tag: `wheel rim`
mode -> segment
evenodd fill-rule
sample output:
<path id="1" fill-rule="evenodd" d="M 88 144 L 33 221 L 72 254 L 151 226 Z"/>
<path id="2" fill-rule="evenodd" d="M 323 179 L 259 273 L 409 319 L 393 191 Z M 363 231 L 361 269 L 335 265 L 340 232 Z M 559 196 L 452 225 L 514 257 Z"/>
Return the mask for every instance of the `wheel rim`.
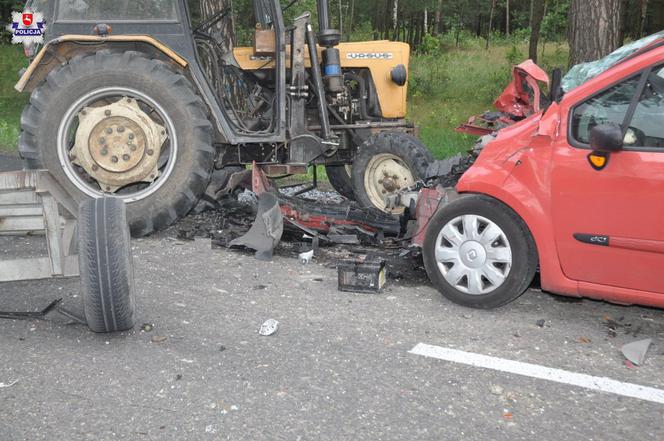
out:
<path id="1" fill-rule="evenodd" d="M 172 174 L 178 157 L 178 143 L 173 121 L 161 105 L 147 95 L 134 89 L 122 87 L 113 87 L 94 90 L 84 95 L 68 108 L 59 125 L 57 140 L 57 151 L 61 167 L 69 179 L 77 188 L 88 196 L 98 198 L 110 193 L 128 202 L 135 202 L 151 196 L 164 185 Z M 106 130 L 112 131 L 112 135 L 106 135 Z M 94 121 L 84 121 L 89 117 Z M 111 140 L 102 139 L 108 136 Z"/>
<path id="2" fill-rule="evenodd" d="M 469 295 L 482 295 L 490 293 L 504 284 L 510 272 L 512 264 L 512 250 L 505 234 L 499 226 L 485 217 L 474 215 L 462 215 L 448 222 L 442 229 L 437 238 L 435 246 L 435 257 L 438 268 L 447 282 L 456 289 Z"/>
<path id="3" fill-rule="evenodd" d="M 413 185 L 415 181 L 413 173 L 406 163 L 396 155 L 390 154 L 380 154 L 373 157 L 366 168 L 364 180 L 365 189 L 372 204 L 376 207 L 382 210 L 386 210 L 387 206 L 385 201 L 385 197 L 398 192 L 403 189 Z M 404 207 L 392 210 L 395 213 L 404 211 Z"/>

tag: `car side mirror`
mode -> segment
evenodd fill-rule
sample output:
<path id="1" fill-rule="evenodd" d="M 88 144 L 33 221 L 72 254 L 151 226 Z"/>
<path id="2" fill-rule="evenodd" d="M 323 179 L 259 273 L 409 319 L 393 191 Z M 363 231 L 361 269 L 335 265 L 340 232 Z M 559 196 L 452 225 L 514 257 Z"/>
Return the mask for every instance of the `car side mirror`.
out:
<path id="1" fill-rule="evenodd" d="M 591 130 L 590 137 L 590 146 L 593 151 L 607 153 L 616 152 L 623 149 L 624 138 L 623 131 L 620 125 L 615 123 L 609 123 L 596 126 Z"/>

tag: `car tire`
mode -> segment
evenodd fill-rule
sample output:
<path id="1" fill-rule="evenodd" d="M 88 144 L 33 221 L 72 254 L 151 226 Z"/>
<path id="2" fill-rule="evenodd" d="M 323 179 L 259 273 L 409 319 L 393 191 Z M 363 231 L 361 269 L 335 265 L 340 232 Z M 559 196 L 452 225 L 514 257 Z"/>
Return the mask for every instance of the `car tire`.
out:
<path id="1" fill-rule="evenodd" d="M 352 174 L 350 166 L 344 165 L 328 165 L 326 168 L 326 172 L 330 183 L 337 192 L 348 199 L 353 200 L 355 199 L 352 182 Z"/>
<path id="2" fill-rule="evenodd" d="M 79 205 L 78 233 L 80 277 L 85 316 L 88 326 L 93 332 L 102 333 L 125 331 L 134 327 L 135 292 L 129 229 L 126 216 L 126 205 L 121 199 L 109 197 L 86 200 Z"/>
<path id="3" fill-rule="evenodd" d="M 45 81 L 33 91 L 30 100 L 21 117 L 21 133 L 19 141 L 19 151 L 28 168 L 35 169 L 46 168 L 59 181 L 78 202 L 93 197 L 108 195 L 122 197 L 127 202 L 127 215 L 133 236 L 144 236 L 169 226 L 189 212 L 196 204 L 208 185 L 213 167 L 215 152 L 212 142 L 213 128 L 209 120 L 206 107 L 187 78 L 163 62 L 148 58 L 140 52 L 113 52 L 105 50 L 91 54 L 75 57 L 49 73 Z M 169 150 L 159 150 L 163 154 L 168 153 L 167 165 L 162 165 L 162 157 L 156 155 L 152 161 L 161 168 L 157 174 L 150 174 L 151 181 L 146 190 L 142 190 L 141 178 L 131 182 L 137 187 L 135 198 L 130 194 L 109 193 L 110 186 L 102 191 L 98 180 L 77 165 L 68 152 L 73 151 L 68 137 L 74 137 L 80 128 L 75 121 L 87 112 L 80 110 L 95 104 L 83 100 L 99 93 L 100 100 L 107 99 L 102 94 L 112 90 L 119 90 L 117 97 L 131 97 L 134 90 L 163 110 L 163 125 L 167 130 L 161 132 L 168 140 Z M 87 150 L 92 151 L 92 141 L 88 141 Z M 143 191 L 141 198 L 136 195 Z"/>
<path id="4" fill-rule="evenodd" d="M 383 199 L 386 195 L 393 194 L 411 185 L 425 177 L 428 167 L 433 161 L 433 156 L 429 149 L 413 136 L 402 132 L 391 131 L 374 134 L 360 146 L 352 166 L 352 179 L 353 191 L 357 202 L 364 207 L 374 207 L 386 212 L 386 204 Z M 403 207 L 392 212 L 396 214 L 403 211 Z"/>
<path id="5" fill-rule="evenodd" d="M 454 201 L 438 210 L 429 223 L 423 246 L 423 257 L 426 270 L 434 286 L 448 299 L 463 306 L 485 309 L 497 308 L 510 302 L 522 295 L 532 282 L 538 266 L 538 256 L 535 243 L 525 222 L 510 208 L 501 202 L 484 195 L 468 195 Z"/>

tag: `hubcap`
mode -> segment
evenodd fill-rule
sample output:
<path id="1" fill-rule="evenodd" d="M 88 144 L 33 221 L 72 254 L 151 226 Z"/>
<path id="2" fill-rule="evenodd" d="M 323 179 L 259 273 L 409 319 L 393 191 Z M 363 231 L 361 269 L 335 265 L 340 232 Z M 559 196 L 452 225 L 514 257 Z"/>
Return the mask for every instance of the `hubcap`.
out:
<path id="1" fill-rule="evenodd" d="M 435 250 L 435 256 L 439 270 L 449 284 L 459 291 L 473 295 L 481 295 L 490 293 L 504 284 L 509 274 L 512 264 L 512 253 L 510 245 L 504 232 L 499 226 L 490 220 L 481 216 L 473 215 L 463 215 L 452 220 L 443 227 L 437 238 Z"/>
<path id="2" fill-rule="evenodd" d="M 385 199 L 388 195 L 396 193 L 405 188 L 412 186 L 415 182 L 413 174 L 409 167 L 402 159 L 395 155 L 391 154 L 380 154 L 373 157 L 366 168 L 364 183 L 367 194 L 373 205 L 382 210 L 386 210 L 387 206 Z M 395 213 L 403 212 L 404 206 L 392 211 Z"/>

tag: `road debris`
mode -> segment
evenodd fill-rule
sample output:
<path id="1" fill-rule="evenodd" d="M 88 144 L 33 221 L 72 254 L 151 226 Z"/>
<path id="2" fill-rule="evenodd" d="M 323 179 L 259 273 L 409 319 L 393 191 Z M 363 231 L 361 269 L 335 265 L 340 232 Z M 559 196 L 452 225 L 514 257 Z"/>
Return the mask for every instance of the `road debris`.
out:
<path id="1" fill-rule="evenodd" d="M 363 256 L 358 256 L 355 260 L 341 262 L 338 266 L 338 288 L 340 291 L 365 293 L 377 293 L 381 291 L 385 285 L 386 281 L 386 265 L 385 260 L 376 256 L 368 255 Z"/>
<path id="2" fill-rule="evenodd" d="M 621 351 L 626 360 L 630 361 L 633 364 L 638 366 L 643 364 L 648 350 L 652 342 L 651 338 L 629 343 L 622 346 Z"/>
<path id="3" fill-rule="evenodd" d="M 273 252 L 280 241 L 284 231 L 284 225 L 283 218 L 277 197 L 271 193 L 264 193 L 259 196 L 258 212 L 255 221 L 247 234 L 230 242 L 229 246 L 244 246 L 256 251 L 255 257 L 259 260 L 268 261 L 272 259 Z"/>
<path id="4" fill-rule="evenodd" d="M 0 382 L 0 389 L 7 388 L 11 387 L 18 383 L 18 380 L 14 380 L 14 381 L 7 383 Z"/>
<path id="5" fill-rule="evenodd" d="M 541 319 L 536 322 L 537 327 L 544 328 L 545 324 L 546 324 L 546 320 L 545 319 Z"/>
<path id="6" fill-rule="evenodd" d="M 143 332 L 150 332 L 154 329 L 154 325 L 150 323 L 145 323 L 141 325 L 140 330 Z"/>
<path id="7" fill-rule="evenodd" d="M 301 264 L 305 265 L 311 263 L 313 259 L 314 255 L 314 250 L 309 250 L 311 251 L 301 253 L 298 255 L 298 259 Z"/>
<path id="8" fill-rule="evenodd" d="M 158 344 L 165 342 L 168 338 L 169 337 L 163 336 L 155 335 L 151 337 L 151 342 L 157 344 Z"/>
<path id="9" fill-rule="evenodd" d="M 277 320 L 272 319 L 268 319 L 267 321 L 263 323 L 258 333 L 262 336 L 270 336 L 276 333 L 278 329 L 279 323 Z"/>

